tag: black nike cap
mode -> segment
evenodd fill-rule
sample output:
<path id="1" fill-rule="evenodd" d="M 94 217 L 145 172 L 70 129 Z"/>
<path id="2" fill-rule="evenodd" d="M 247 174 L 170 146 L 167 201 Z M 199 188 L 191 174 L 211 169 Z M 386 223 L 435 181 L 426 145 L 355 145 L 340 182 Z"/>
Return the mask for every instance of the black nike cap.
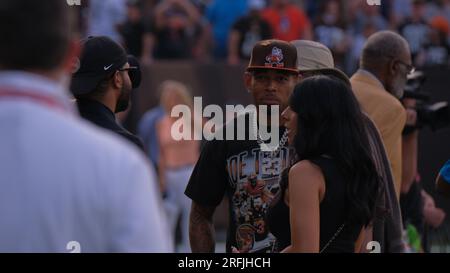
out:
<path id="1" fill-rule="evenodd" d="M 94 91 L 97 86 L 101 81 L 114 72 L 122 68 L 128 61 L 128 57 L 126 52 L 123 47 L 109 38 L 104 36 L 91 36 L 82 41 L 83 49 L 78 63 L 73 74 L 70 89 L 74 95 L 83 95 Z"/>

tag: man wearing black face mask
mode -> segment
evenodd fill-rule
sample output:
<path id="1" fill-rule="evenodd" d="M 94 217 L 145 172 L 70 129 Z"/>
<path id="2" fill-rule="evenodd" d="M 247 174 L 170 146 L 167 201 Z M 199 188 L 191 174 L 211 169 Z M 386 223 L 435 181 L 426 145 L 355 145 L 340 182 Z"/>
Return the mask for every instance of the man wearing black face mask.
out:
<path id="1" fill-rule="evenodd" d="M 137 63 L 132 56 L 128 56 L 123 48 L 108 37 L 99 36 L 101 37 L 89 37 L 83 43 L 83 51 L 79 61 L 77 69 L 72 77 L 71 90 L 77 100 L 77 103 L 81 116 L 99 126 L 112 131 L 126 138 L 143 150 L 143 145 L 141 140 L 118 124 L 115 117 L 115 113 L 123 112 L 128 108 L 132 89 L 137 88 L 140 82 L 140 71 Z"/>

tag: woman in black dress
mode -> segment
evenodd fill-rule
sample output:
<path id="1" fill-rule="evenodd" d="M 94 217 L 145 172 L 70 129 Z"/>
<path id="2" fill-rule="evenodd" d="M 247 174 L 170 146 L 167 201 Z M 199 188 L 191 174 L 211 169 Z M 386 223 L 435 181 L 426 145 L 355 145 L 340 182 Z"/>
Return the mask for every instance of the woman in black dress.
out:
<path id="1" fill-rule="evenodd" d="M 364 228 L 372 221 L 375 211 L 375 203 L 379 189 L 379 178 L 370 154 L 368 141 L 359 105 L 350 88 L 338 79 L 328 76 L 315 76 L 304 80 L 296 87 L 291 97 L 290 106 L 282 114 L 283 122 L 288 130 L 289 143 L 295 148 L 298 160 L 291 168 L 285 171 L 281 181 L 282 189 L 269 211 L 268 218 L 270 231 L 277 237 L 279 251 L 286 252 L 353 252 L 358 249 L 364 235 Z"/>

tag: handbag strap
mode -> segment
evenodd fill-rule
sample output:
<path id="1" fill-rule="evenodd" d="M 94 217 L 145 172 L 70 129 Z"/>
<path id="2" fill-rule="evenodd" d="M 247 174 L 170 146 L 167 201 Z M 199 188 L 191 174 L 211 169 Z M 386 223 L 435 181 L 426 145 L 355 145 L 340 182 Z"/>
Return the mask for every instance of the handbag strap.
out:
<path id="1" fill-rule="evenodd" d="M 336 238 L 341 232 L 345 226 L 345 223 L 341 225 L 332 237 L 322 249 L 320 252 L 321 253 L 323 253 Z"/>

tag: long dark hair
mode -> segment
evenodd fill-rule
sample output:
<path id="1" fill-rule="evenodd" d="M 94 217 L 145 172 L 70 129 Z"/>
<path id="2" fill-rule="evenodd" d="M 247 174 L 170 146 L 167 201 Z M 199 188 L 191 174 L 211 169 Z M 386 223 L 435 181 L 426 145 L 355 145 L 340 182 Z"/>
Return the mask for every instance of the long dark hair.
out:
<path id="1" fill-rule="evenodd" d="M 314 76 L 306 79 L 296 86 L 290 100 L 290 107 L 298 114 L 297 125 L 297 133 L 294 139 L 295 150 L 300 160 L 311 159 L 326 155 L 332 157 L 347 181 L 346 199 L 349 205 L 348 216 L 348 221 L 359 224 L 368 225 L 375 215 L 375 203 L 378 196 L 379 178 L 370 152 L 370 148 L 362 113 L 358 103 L 351 89 L 340 80 L 332 76 Z"/>

